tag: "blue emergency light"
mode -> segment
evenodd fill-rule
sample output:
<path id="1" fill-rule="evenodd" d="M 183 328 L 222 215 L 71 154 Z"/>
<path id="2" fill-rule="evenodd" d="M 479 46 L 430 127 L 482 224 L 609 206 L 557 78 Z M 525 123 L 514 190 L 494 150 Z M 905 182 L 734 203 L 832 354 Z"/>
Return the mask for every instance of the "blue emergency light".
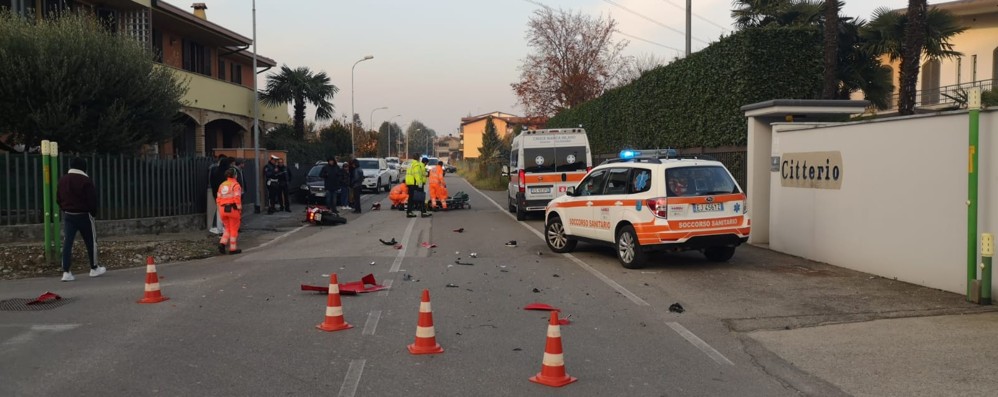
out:
<path id="1" fill-rule="evenodd" d="M 639 152 L 634 150 L 624 150 L 620 152 L 620 158 L 623 159 L 631 159 L 635 157 L 639 154 Z"/>

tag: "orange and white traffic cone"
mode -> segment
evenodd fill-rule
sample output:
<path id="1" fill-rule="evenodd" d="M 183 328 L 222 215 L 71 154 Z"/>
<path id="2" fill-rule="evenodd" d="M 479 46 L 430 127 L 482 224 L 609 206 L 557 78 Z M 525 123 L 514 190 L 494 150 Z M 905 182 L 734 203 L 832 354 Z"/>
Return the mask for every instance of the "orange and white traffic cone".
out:
<path id="1" fill-rule="evenodd" d="M 140 303 L 147 304 L 152 303 L 157 303 L 170 299 L 161 295 L 159 281 L 153 257 L 148 255 L 147 260 L 147 270 L 144 297 L 137 302 Z"/>
<path id="2" fill-rule="evenodd" d="M 564 361 L 558 315 L 558 311 L 552 311 L 547 332 L 547 337 L 541 372 L 529 379 L 530 381 L 541 384 L 554 387 L 560 387 L 576 381 L 578 379 L 567 375 L 564 366 Z"/>
<path id="3" fill-rule="evenodd" d="M 330 283 L 328 289 L 327 307 L 324 322 L 316 326 L 318 329 L 329 332 L 348 329 L 354 327 L 345 322 L 340 298 L 338 281 L 336 273 L 330 276 Z"/>
<path id="4" fill-rule="evenodd" d="M 444 351 L 440 345 L 436 343 L 430 299 L 428 290 L 424 289 L 421 300 L 415 342 L 407 346 L 411 354 L 436 354 Z"/>

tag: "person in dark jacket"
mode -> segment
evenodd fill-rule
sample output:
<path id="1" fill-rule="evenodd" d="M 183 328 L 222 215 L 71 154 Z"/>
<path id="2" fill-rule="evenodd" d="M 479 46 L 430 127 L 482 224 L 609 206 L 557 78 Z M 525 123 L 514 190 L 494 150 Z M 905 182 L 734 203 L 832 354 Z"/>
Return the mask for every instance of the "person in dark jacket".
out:
<path id="1" fill-rule="evenodd" d="M 337 195 L 340 188 L 342 187 L 343 171 L 338 165 L 334 157 L 331 156 L 327 158 L 327 163 L 320 172 L 320 177 L 324 180 L 325 200 L 327 208 L 334 213 L 338 213 L 337 202 Z"/>
<path id="2" fill-rule="evenodd" d="M 350 177 L 352 202 L 353 213 L 361 213 L 361 193 L 363 186 L 364 174 L 357 159 L 352 159 L 350 162 Z"/>
<path id="3" fill-rule="evenodd" d="M 279 182 L 277 176 L 277 161 L 279 157 L 275 155 L 271 155 L 270 159 L 263 169 L 264 177 L 264 181 L 266 188 L 268 199 L 267 201 L 268 205 L 268 214 L 273 214 L 276 210 L 276 205 L 279 200 Z"/>
<path id="4" fill-rule="evenodd" d="M 58 180 L 57 202 L 63 212 L 64 228 L 64 237 L 62 257 L 62 282 L 76 280 L 71 271 L 73 243 L 77 232 L 80 232 L 86 247 L 90 264 L 90 277 L 97 277 L 105 273 L 106 268 L 97 264 L 96 230 L 94 218 L 98 209 L 97 191 L 90 177 L 86 174 L 87 164 L 84 159 L 77 157 L 70 160 L 70 170 Z"/>
<path id="5" fill-rule="evenodd" d="M 277 170 L 279 198 L 282 210 L 286 212 L 291 212 L 290 205 L 289 187 L 291 180 L 291 174 L 283 159 L 277 159 Z"/>

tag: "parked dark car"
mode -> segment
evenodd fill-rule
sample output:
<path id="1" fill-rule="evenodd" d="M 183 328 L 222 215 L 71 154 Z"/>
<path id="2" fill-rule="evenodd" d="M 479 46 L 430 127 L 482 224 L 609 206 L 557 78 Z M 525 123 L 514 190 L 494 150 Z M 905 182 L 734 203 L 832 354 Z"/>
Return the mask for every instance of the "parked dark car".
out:
<path id="1" fill-rule="evenodd" d="M 306 204 L 324 204 L 326 193 L 324 185 L 324 181 L 320 174 L 322 170 L 325 166 L 326 162 L 319 161 L 307 172 L 305 179 L 305 183 L 300 186 L 298 197 L 300 202 Z"/>

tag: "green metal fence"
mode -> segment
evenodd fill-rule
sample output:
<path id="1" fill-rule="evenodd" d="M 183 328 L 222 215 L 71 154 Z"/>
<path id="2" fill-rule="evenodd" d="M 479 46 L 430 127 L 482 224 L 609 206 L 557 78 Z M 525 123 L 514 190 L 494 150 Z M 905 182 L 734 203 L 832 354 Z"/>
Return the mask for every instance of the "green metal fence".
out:
<path id="1" fill-rule="evenodd" d="M 162 159 L 157 158 L 117 155 L 82 155 L 88 164 L 87 174 L 91 177 L 97 189 L 100 204 L 97 219 L 110 220 L 170 216 L 205 213 L 207 207 L 206 192 L 208 188 L 208 168 L 213 159 L 203 157 Z M 0 153 L 0 225 L 36 224 L 42 223 L 43 215 L 41 154 Z M 61 154 L 59 158 L 59 169 L 52 171 L 54 184 L 68 169 L 72 155 Z"/>

